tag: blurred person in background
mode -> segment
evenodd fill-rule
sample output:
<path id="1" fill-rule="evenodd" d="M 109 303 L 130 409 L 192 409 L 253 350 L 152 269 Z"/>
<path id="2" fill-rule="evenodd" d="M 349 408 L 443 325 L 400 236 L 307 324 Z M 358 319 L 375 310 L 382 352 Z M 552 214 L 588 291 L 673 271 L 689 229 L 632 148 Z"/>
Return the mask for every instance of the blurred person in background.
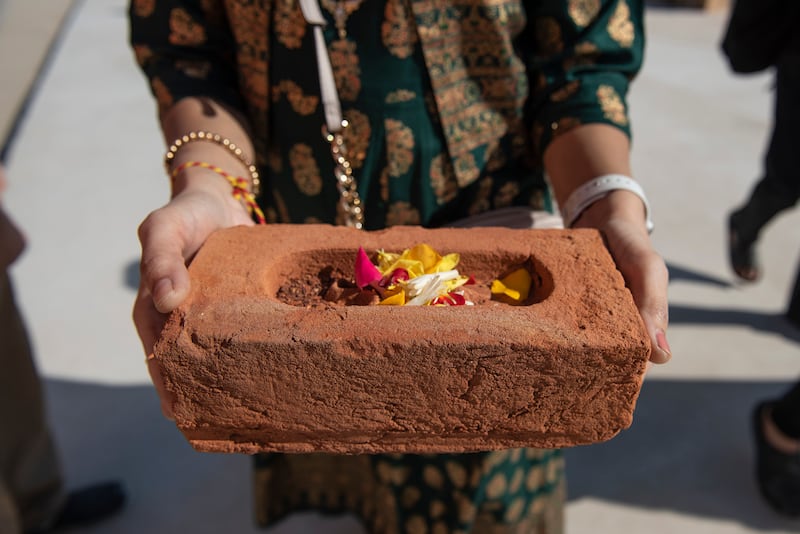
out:
<path id="1" fill-rule="evenodd" d="M 22 318 L 15 302 L 8 268 L 24 249 L 26 240 L 4 211 L 0 202 L 0 370 L 0 475 L 0 534 L 39 534 L 91 523 L 111 516 L 122 508 L 125 498 L 121 485 L 116 482 L 101 483 L 70 492 L 64 489 L 59 460 L 47 422 L 41 381 L 37 374 L 29 340 Z M 0 201 L 6 184 L 3 167 L 0 163 Z"/>
<path id="2" fill-rule="evenodd" d="M 796 0 L 736 0 L 721 45 L 733 71 L 740 74 L 760 72 L 775 67 L 775 90 L 772 135 L 763 165 L 763 174 L 744 204 L 730 214 L 728 220 L 728 247 L 730 264 L 734 272 L 742 281 L 754 282 L 762 275 L 755 249 L 760 233 L 778 214 L 795 206 L 800 196 L 800 3 Z M 793 387 L 776 399 L 758 403 L 753 414 L 753 428 L 756 444 L 756 473 L 758 486 L 763 496 L 774 509 L 789 516 L 800 516 L 800 380 Z M 800 329 L 800 265 L 786 315 L 791 323 Z"/>

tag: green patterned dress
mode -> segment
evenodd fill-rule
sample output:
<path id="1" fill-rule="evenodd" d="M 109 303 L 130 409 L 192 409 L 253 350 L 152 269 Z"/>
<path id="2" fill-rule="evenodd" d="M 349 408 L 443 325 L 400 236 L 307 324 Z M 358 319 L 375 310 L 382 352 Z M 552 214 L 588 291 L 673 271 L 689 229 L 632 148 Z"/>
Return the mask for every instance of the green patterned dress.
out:
<path id="1" fill-rule="evenodd" d="M 508 206 L 551 208 L 541 157 L 552 138 L 581 124 L 605 123 L 630 133 L 625 99 L 629 83 L 641 66 L 643 50 L 642 1 L 625 0 L 319 0 L 329 23 L 324 31 L 344 115 L 350 124 L 344 133 L 359 192 L 366 205 L 365 228 L 374 229 L 403 224 L 437 226 L 471 215 Z M 131 0 L 131 43 L 162 113 L 183 96 L 210 97 L 242 113 L 251 132 L 264 182 L 259 200 L 271 223 L 343 223 L 330 149 L 323 135 L 324 120 L 312 30 L 305 22 L 296 0 Z M 564 472 L 562 455 L 556 450 L 520 449 L 469 454 L 352 456 L 264 454 L 255 458 L 256 507 L 259 524 L 267 526 L 295 511 L 311 509 L 334 513 L 354 512 L 370 532 L 379 533 L 559 533 L 563 531 Z"/>

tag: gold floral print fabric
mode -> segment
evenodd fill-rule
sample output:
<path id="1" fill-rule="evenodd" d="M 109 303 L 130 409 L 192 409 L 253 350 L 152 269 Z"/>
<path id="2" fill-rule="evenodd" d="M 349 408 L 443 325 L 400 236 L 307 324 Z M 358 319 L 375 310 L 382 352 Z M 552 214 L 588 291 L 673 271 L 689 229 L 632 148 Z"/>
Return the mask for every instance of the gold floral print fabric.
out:
<path id="1" fill-rule="evenodd" d="M 621 97 L 616 91 L 613 86 L 605 85 L 601 85 L 597 91 L 597 96 L 605 117 L 612 122 L 621 126 L 628 125 L 628 120 L 626 110 Z"/>
<path id="2" fill-rule="evenodd" d="M 522 59 L 514 53 L 513 41 L 525 25 L 525 17 L 520 3 L 497 0 L 487 0 L 481 3 L 470 0 L 455 0 L 445 3 L 428 0 L 410 0 L 421 42 L 422 51 L 431 81 L 440 121 L 451 157 L 456 161 L 454 166 L 458 183 L 463 188 L 480 177 L 480 166 L 465 163 L 480 157 L 485 164 L 486 145 L 506 135 L 515 122 L 521 120 L 523 106 L 528 90 Z"/>
<path id="3" fill-rule="evenodd" d="M 359 110 L 351 108 L 346 108 L 345 113 L 350 124 L 343 134 L 348 150 L 350 164 L 355 169 L 361 169 L 364 163 L 369 147 L 369 143 L 372 136 L 372 129 L 369 118 L 366 114 Z"/>
<path id="4" fill-rule="evenodd" d="M 390 177 L 399 177 L 407 173 L 413 163 L 414 155 L 413 151 L 415 142 L 412 130 L 406 125 L 401 122 L 394 119 L 387 119 L 385 124 L 386 132 L 386 136 L 387 158 L 389 162 L 388 172 Z"/>
<path id="5" fill-rule="evenodd" d="M 438 225 L 479 210 L 506 205 L 540 205 L 544 183 L 540 157 L 553 137 L 583 124 L 603 122 L 630 132 L 625 99 L 628 84 L 640 67 L 643 49 L 642 0 L 389 0 L 361 1 L 345 0 L 347 15 L 338 29 L 330 8 L 324 10 L 330 23 L 325 31 L 339 95 L 353 127 L 347 131 L 350 162 L 358 171 L 359 192 L 367 201 L 367 227 L 376 228 L 399 220 Z M 322 111 L 311 32 L 296 0 L 132 0 L 130 4 L 131 39 L 136 59 L 148 77 L 161 113 L 185 96 L 211 96 L 246 116 L 265 177 L 263 205 L 285 222 L 313 219 L 333 222 L 337 217 L 337 199 L 329 151 L 321 136 Z M 319 182 L 311 188 L 308 173 L 290 173 L 298 144 L 309 146 L 307 168 L 318 168 Z M 398 122 L 407 126 L 410 145 L 398 144 Z M 418 216 L 396 216 L 406 204 L 412 205 Z"/>
<path id="6" fill-rule="evenodd" d="M 282 80 L 272 89 L 272 98 L 274 103 L 278 103 L 281 98 L 286 98 L 294 111 L 300 115 L 306 116 L 316 112 L 320 99 L 318 95 L 310 95 L 304 94 L 303 89 L 291 80 Z"/>
<path id="7" fill-rule="evenodd" d="M 206 36 L 204 27 L 194 20 L 190 14 L 185 10 L 180 8 L 174 8 L 170 14 L 170 29 L 169 42 L 174 45 L 185 46 L 200 45 L 206 42 Z"/>
<path id="8" fill-rule="evenodd" d="M 589 25 L 598 15 L 601 5 L 601 0 L 569 0 L 568 11 L 571 18 L 577 27 L 583 28 Z"/>
<path id="9" fill-rule="evenodd" d="M 331 513 L 351 512 L 359 516 L 368 532 L 378 534 L 440 533 L 445 534 L 514 534 L 518 533 L 563 534 L 563 518 L 559 510 L 564 499 L 563 458 L 559 452 L 533 449 L 512 449 L 485 453 L 430 455 L 331 456 L 318 454 L 302 455 L 259 455 L 256 459 L 255 493 L 257 522 L 262 525 L 272 524 L 293 511 L 315 509 Z"/>
<path id="10" fill-rule="evenodd" d="M 616 7 L 614 13 L 609 22 L 608 31 L 610 37 L 623 48 L 631 48 L 635 39 L 635 33 L 633 21 L 631 19 L 631 14 L 630 9 L 625 0 L 621 0 Z"/>
<path id="11" fill-rule="evenodd" d="M 357 44 L 347 39 L 339 39 L 330 44 L 329 50 L 330 61 L 333 68 L 334 76 L 338 90 L 340 99 L 344 102 L 352 102 L 356 100 L 361 89 L 361 83 L 362 75 L 357 52 Z"/>
<path id="12" fill-rule="evenodd" d="M 155 6 L 155 0 L 131 0 L 131 8 L 133 12 L 136 16 L 141 18 L 148 17 L 153 14 Z"/>
<path id="13" fill-rule="evenodd" d="M 417 41 L 417 35 L 415 26 L 406 0 L 387 0 L 386 3 L 384 19 L 382 25 L 382 41 L 391 54 L 402 59 L 408 58 L 412 54 Z"/>
<path id="14" fill-rule="evenodd" d="M 429 171 L 431 183 L 437 204 L 444 204 L 453 199 L 458 194 L 458 187 L 455 178 L 455 174 L 451 161 L 444 153 L 440 153 L 431 160 Z"/>
<path id="15" fill-rule="evenodd" d="M 553 138 L 583 124 L 604 123 L 617 127 L 630 135 L 626 96 L 629 84 L 641 66 L 644 47 L 643 14 L 643 2 L 638 0 L 570 0 L 566 3 L 566 17 L 556 10 L 544 12 L 540 18 L 533 14 L 534 38 L 544 55 L 528 64 L 528 77 L 537 80 L 536 89 L 529 102 L 533 121 L 529 125 L 533 145 L 540 155 Z"/>
<path id="16" fill-rule="evenodd" d="M 306 24 L 301 12 L 297 8 L 297 3 L 292 0 L 275 0 L 275 20 L 274 25 L 276 38 L 279 43 L 289 49 L 296 49 L 300 47 L 307 30 Z"/>
<path id="17" fill-rule="evenodd" d="M 293 179 L 298 189 L 305 195 L 310 196 L 314 196 L 319 194 L 322 188 L 322 180 L 319 169 L 313 156 L 312 148 L 305 144 L 300 143 L 293 146 L 290 150 L 290 163 Z"/>

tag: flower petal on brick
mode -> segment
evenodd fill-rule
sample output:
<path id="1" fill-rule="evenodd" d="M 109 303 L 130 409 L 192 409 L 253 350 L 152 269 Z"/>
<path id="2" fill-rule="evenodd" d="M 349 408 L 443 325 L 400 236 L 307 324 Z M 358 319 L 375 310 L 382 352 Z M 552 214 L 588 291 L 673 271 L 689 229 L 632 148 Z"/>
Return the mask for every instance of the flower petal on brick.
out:
<path id="1" fill-rule="evenodd" d="M 465 305 L 467 302 L 465 297 L 461 293 L 453 292 L 449 292 L 451 293 L 444 294 L 437 297 L 430 302 L 430 305 L 435 305 L 458 306 Z"/>
<path id="2" fill-rule="evenodd" d="M 380 281 L 382 277 L 381 273 L 375 265 L 370 260 L 363 248 L 359 247 L 355 263 L 355 281 L 357 286 L 361 289 L 371 284 L 371 283 Z"/>
<path id="3" fill-rule="evenodd" d="M 460 293 L 456 292 L 452 292 L 451 294 L 450 292 L 450 297 L 452 298 L 455 303 L 455 305 L 466 305 L 467 301 L 464 295 Z"/>
<path id="4" fill-rule="evenodd" d="M 460 255 L 457 253 L 450 253 L 441 258 L 439 262 L 435 266 L 433 272 L 439 272 L 452 270 L 456 267 L 460 260 Z"/>
<path id="5" fill-rule="evenodd" d="M 457 271 L 452 270 L 440 273 L 426 274 L 412 278 L 405 282 L 401 282 L 401 286 L 404 287 L 408 295 L 409 299 L 406 305 L 425 305 L 429 303 L 437 297 L 448 292 L 447 287 L 447 282 L 455 279 L 459 276 Z"/>
<path id="6" fill-rule="evenodd" d="M 403 257 L 421 262 L 424 274 L 425 273 L 439 272 L 434 270 L 442 258 L 429 244 L 421 243 L 404 252 Z"/>
<path id="7" fill-rule="evenodd" d="M 492 282 L 491 289 L 491 293 L 495 295 L 500 295 L 505 296 L 515 301 L 520 301 L 520 294 L 519 292 L 509 288 L 501 281 L 501 280 L 497 279 Z"/>
<path id="8" fill-rule="evenodd" d="M 452 299 L 447 295 L 470 281 L 470 278 L 460 276 L 454 268 L 460 260 L 460 254 L 453 253 L 442 256 L 428 244 L 420 243 L 398 254 L 378 250 L 377 256 L 378 268 L 382 276 L 378 286 L 391 292 L 397 287 L 405 293 L 403 305 L 428 305 L 441 296 L 450 305 L 461 304 L 460 298 Z M 398 298 L 386 299 L 391 303 L 395 303 Z"/>
<path id="9" fill-rule="evenodd" d="M 393 294 L 391 292 L 387 292 L 387 296 L 378 303 L 381 305 L 405 305 L 406 301 L 406 296 L 404 291 L 398 288 Z"/>
<path id="10" fill-rule="evenodd" d="M 388 288 L 396 285 L 400 281 L 405 281 L 410 279 L 410 276 L 407 270 L 403 268 L 397 268 L 389 273 L 384 275 L 380 282 L 380 287 Z"/>
<path id="11" fill-rule="evenodd" d="M 465 276 L 459 276 L 453 279 L 445 281 L 446 292 L 452 292 L 461 287 L 467 284 L 469 280 L 469 278 Z M 452 270 L 447 272 L 453 272 Z"/>
<path id="12" fill-rule="evenodd" d="M 517 302 L 522 302 L 528 298 L 532 281 L 530 274 L 524 267 L 516 270 L 499 280 L 494 280 L 490 291 L 494 294 L 504 295 Z"/>
<path id="13" fill-rule="evenodd" d="M 377 251 L 378 268 L 385 273 L 390 272 L 390 268 L 394 263 L 398 261 L 401 255 L 396 253 L 387 252 L 382 249 Z"/>

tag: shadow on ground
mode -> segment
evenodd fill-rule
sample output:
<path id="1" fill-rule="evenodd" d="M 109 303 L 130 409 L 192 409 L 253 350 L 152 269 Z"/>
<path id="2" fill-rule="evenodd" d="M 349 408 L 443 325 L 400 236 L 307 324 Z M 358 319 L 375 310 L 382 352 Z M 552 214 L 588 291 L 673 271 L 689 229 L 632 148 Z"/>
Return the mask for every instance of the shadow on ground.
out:
<path id="1" fill-rule="evenodd" d="M 750 428 L 751 411 L 758 400 L 775 397 L 790 387 L 790 379 L 785 382 L 677 381 L 669 380 L 649 380 L 643 387 L 632 427 L 607 443 L 572 449 L 566 452 L 570 499 L 593 498 L 632 506 L 677 512 L 681 514 L 740 523 L 760 531 L 797 528 L 798 523 L 784 520 L 769 510 L 761 501 L 756 489 L 753 471 L 753 449 Z"/>
<path id="2" fill-rule="evenodd" d="M 671 511 L 675 513 L 744 524 L 759 530 L 780 529 L 798 525 L 783 521 L 762 504 L 753 484 L 749 420 L 751 407 L 759 399 L 771 397 L 789 387 L 789 383 L 649 380 L 644 384 L 633 426 L 609 442 L 566 451 L 570 501 L 590 498 L 628 506 Z M 75 486 L 106 478 L 121 478 L 128 490 L 131 501 L 122 515 L 86 532 L 151 533 L 190 532 L 198 533 L 259 532 L 252 523 L 249 457 L 238 455 L 200 454 L 191 449 L 171 422 L 162 418 L 155 395 L 149 386 L 105 386 L 54 380 L 47 380 L 50 415 L 63 456 L 68 483 Z M 283 524 L 274 533 L 308 532 L 309 518 L 295 525 Z M 341 524 L 338 533 L 354 532 L 355 522 Z M 324 532 L 331 532 L 327 523 Z"/>
<path id="3" fill-rule="evenodd" d="M 669 308 L 670 325 L 686 324 L 699 325 L 725 325 L 737 327 L 744 327 L 765 333 L 775 334 L 783 337 L 789 341 L 800 343 L 800 328 L 787 320 L 784 313 L 766 313 L 760 310 L 734 309 L 729 307 L 719 308 L 692 306 L 680 304 L 671 304 Z M 723 290 L 733 288 L 737 285 L 719 276 L 702 272 L 690 267 L 667 262 L 670 284 L 681 281 L 699 285 L 709 286 Z M 776 303 L 779 307 L 785 303 Z"/>
<path id="4" fill-rule="evenodd" d="M 49 415 L 61 451 L 68 488 L 111 478 L 121 479 L 130 499 L 121 515 L 86 530 L 86 532 L 125 534 L 148 532 L 155 534 L 189 532 L 205 534 L 258 532 L 252 525 L 248 458 L 242 456 L 202 454 L 195 452 L 182 437 L 172 422 L 163 418 L 153 388 L 149 386 L 110 386 L 55 380 L 46 380 Z"/>
<path id="5" fill-rule="evenodd" d="M 762 332 L 776 334 L 794 342 L 800 343 L 800 328 L 791 324 L 786 318 L 784 314 L 766 313 L 759 311 L 743 309 L 738 310 L 726 308 L 706 308 L 678 305 L 669 305 L 670 325 L 682 324 L 705 325 L 727 325 L 745 327 Z M 800 359 L 800 347 L 798 347 L 798 356 Z"/>
<path id="6" fill-rule="evenodd" d="M 682 281 L 712 286 L 721 289 L 725 289 L 735 286 L 730 281 L 716 275 L 702 272 L 690 267 L 676 264 L 672 262 L 666 262 L 669 274 L 669 284 L 678 281 Z"/>

